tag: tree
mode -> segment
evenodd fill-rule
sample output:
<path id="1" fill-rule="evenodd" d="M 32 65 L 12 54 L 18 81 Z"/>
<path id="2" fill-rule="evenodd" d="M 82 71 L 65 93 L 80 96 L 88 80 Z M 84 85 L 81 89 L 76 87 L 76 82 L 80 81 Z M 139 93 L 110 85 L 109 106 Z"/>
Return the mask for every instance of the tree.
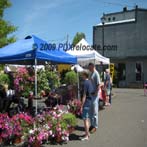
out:
<path id="1" fill-rule="evenodd" d="M 0 0 L 0 48 L 4 46 L 10 44 L 8 43 L 12 43 L 16 41 L 16 40 L 15 36 L 7 36 L 10 34 L 16 31 L 17 29 L 18 28 L 14 26 L 9 22 L 3 19 L 4 11 L 5 9 L 11 6 L 11 4 L 9 0 Z"/>
<path id="2" fill-rule="evenodd" d="M 72 43 L 74 47 L 81 39 L 85 38 L 84 39 L 86 38 L 84 33 L 80 32 L 77 32 L 74 38 Z"/>

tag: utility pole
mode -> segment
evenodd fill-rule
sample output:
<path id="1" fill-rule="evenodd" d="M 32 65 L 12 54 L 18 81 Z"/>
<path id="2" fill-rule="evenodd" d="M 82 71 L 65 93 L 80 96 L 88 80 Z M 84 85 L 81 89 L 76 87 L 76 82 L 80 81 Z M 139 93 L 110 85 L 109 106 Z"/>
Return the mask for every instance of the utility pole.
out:
<path id="1" fill-rule="evenodd" d="M 69 35 L 67 33 L 67 45 L 69 41 Z"/>
<path id="2" fill-rule="evenodd" d="M 101 19 L 102 25 L 102 54 L 104 57 L 104 30 L 105 20 L 105 16 L 104 13 Z"/>
<path id="3" fill-rule="evenodd" d="M 104 57 L 104 48 L 105 50 L 104 46 L 104 42 L 105 44 L 104 39 L 104 31 L 105 19 L 105 15 L 104 12 L 102 18 L 101 16 L 102 28 L 102 54 Z M 104 65 L 102 63 L 102 81 L 104 81 Z"/>

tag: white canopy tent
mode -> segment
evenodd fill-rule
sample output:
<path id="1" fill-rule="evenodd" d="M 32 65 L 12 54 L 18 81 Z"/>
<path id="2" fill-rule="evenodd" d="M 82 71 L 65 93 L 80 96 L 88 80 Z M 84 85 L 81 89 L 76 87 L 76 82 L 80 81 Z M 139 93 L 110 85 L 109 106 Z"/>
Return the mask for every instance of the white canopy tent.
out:
<path id="1" fill-rule="evenodd" d="M 74 65 L 71 67 L 71 70 L 75 70 L 74 69 L 78 72 L 83 72 L 85 70 L 78 64 Z"/>
<path id="2" fill-rule="evenodd" d="M 87 65 L 90 62 L 94 63 L 95 65 L 103 63 L 101 64 L 110 64 L 110 59 L 105 57 L 100 54 L 89 45 L 85 39 L 83 39 L 73 48 L 68 50 L 67 53 L 71 54 L 72 55 L 77 56 L 78 64 L 82 65 L 83 66 Z"/>

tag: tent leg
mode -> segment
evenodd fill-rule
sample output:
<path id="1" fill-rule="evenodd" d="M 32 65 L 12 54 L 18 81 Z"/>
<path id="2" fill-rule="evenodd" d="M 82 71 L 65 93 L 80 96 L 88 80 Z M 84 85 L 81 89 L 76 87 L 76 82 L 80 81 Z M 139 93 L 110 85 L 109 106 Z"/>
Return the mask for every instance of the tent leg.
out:
<path id="1" fill-rule="evenodd" d="M 80 99 L 80 93 L 79 89 L 80 91 L 79 82 L 79 75 L 77 71 L 77 80 L 78 86 L 77 84 L 78 88 L 78 99 Z"/>
<path id="2" fill-rule="evenodd" d="M 35 59 L 35 92 L 36 104 L 36 116 L 37 114 L 37 106 L 38 108 L 37 99 L 37 59 Z"/>

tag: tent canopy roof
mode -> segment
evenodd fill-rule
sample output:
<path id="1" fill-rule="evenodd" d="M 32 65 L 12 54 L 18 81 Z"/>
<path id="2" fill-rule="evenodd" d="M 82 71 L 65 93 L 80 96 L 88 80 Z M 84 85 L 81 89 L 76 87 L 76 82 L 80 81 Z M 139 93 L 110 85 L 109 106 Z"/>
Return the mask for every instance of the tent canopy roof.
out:
<path id="1" fill-rule="evenodd" d="M 52 47 L 53 48 L 49 47 L 47 42 L 39 38 L 34 35 L 30 36 L 28 36 L 24 39 L 18 41 L 14 43 L 8 45 L 0 49 L 0 63 L 11 64 L 30 64 L 34 64 L 34 60 L 37 59 L 37 63 L 40 64 L 44 64 L 45 61 L 49 61 L 59 63 L 75 64 L 77 63 L 77 59 L 76 57 L 65 52 Z"/>
<path id="2" fill-rule="evenodd" d="M 89 62 L 94 62 L 96 64 L 102 64 L 100 63 L 106 64 L 110 64 L 110 59 L 105 57 L 100 54 L 89 45 L 85 39 L 83 39 L 73 48 L 68 50 L 67 53 L 71 54 L 72 55 L 77 56 L 78 62 L 79 64 L 84 65 Z"/>

